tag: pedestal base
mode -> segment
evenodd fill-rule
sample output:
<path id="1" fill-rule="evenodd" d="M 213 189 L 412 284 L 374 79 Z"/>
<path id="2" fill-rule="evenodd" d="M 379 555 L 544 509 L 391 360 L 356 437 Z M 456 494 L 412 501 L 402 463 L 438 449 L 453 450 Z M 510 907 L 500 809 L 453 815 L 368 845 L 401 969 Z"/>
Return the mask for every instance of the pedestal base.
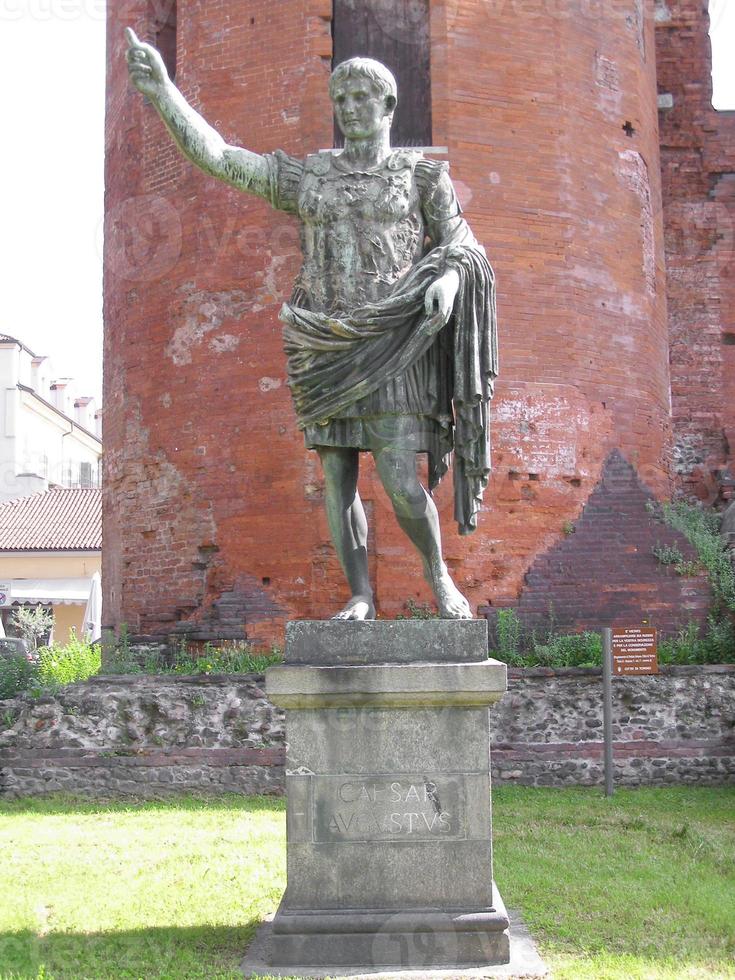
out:
<path id="1" fill-rule="evenodd" d="M 268 962 L 279 967 L 313 968 L 318 967 L 400 970 L 455 969 L 507 963 L 510 955 L 507 913 L 498 892 L 493 889 L 493 909 L 469 911 L 414 910 L 410 912 L 367 912 L 361 909 L 345 909 L 338 911 L 291 912 L 281 904 L 273 923 L 267 955 Z"/>
<path id="2" fill-rule="evenodd" d="M 506 691 L 506 666 L 488 659 L 486 624 L 479 621 L 402 623 L 297 623 L 287 629 L 285 663 L 266 672 L 269 699 L 286 710 L 288 886 L 272 928 L 267 962 L 278 970 L 324 967 L 427 971 L 507 963 L 509 954 L 508 917 L 492 882 L 492 860 L 488 707 Z"/>

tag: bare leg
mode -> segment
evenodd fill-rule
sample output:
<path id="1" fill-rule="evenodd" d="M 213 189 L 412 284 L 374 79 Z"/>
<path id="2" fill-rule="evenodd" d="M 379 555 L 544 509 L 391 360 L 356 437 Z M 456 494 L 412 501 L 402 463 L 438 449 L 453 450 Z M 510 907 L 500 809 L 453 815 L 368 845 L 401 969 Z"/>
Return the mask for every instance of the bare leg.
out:
<path id="1" fill-rule="evenodd" d="M 367 523 L 364 511 L 357 489 L 357 482 L 359 467 L 359 453 L 357 449 L 330 447 L 319 447 L 318 451 L 325 476 L 327 517 L 333 542 L 352 592 L 352 599 L 333 619 L 352 620 L 375 619 L 375 612 L 372 589 L 369 580 L 367 554 Z"/>
<path id="2" fill-rule="evenodd" d="M 467 600 L 456 587 L 449 574 L 441 554 L 441 535 L 438 514 L 433 501 L 419 481 L 416 471 L 416 454 L 412 451 L 385 449 L 374 453 L 377 469 L 384 487 L 390 498 L 399 524 L 419 551 L 424 565 L 424 574 L 435 596 L 442 618 L 472 618 L 471 609 Z"/>

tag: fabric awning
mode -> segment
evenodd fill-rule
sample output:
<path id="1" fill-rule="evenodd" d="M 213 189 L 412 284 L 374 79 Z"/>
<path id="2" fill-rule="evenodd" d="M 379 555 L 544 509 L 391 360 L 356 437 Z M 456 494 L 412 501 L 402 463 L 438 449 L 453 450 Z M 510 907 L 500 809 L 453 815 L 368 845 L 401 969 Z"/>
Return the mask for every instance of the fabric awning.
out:
<path id="1" fill-rule="evenodd" d="M 12 579 L 11 584 L 11 591 L 7 602 L 8 606 L 15 602 L 58 604 L 76 604 L 85 605 L 89 597 L 91 584 L 91 578 L 70 578 L 51 579 Z"/>

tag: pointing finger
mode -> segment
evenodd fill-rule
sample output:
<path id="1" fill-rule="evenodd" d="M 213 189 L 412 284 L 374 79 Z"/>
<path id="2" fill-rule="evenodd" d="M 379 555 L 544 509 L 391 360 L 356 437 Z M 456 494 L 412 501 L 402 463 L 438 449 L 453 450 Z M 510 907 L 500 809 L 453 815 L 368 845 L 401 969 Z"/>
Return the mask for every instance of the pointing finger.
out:
<path id="1" fill-rule="evenodd" d="M 130 27 L 125 27 L 125 37 L 130 47 L 140 47 L 141 43 L 133 29 Z"/>

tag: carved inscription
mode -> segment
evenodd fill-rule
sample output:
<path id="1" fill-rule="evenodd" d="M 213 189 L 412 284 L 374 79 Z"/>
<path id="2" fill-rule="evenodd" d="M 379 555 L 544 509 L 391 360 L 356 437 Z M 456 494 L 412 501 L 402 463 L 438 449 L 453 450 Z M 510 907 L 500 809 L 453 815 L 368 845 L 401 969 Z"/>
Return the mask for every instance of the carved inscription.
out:
<path id="1" fill-rule="evenodd" d="M 464 782 L 462 775 L 402 775 L 396 776 L 314 776 L 313 781 L 313 829 L 315 842 L 384 841 L 423 841 L 463 839 L 466 835 Z"/>

